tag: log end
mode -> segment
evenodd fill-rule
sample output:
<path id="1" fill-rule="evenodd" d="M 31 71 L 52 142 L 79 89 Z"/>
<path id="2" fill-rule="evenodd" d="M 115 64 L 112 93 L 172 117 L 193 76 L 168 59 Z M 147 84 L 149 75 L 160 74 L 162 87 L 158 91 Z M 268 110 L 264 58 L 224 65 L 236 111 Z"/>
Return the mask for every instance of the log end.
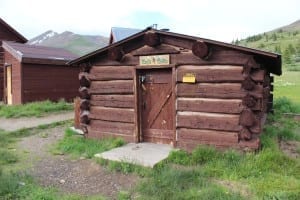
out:
<path id="1" fill-rule="evenodd" d="M 254 89 L 256 85 L 254 81 L 249 77 L 251 76 L 247 76 L 245 79 L 245 80 L 242 81 L 242 87 L 246 90 L 250 91 Z"/>
<path id="2" fill-rule="evenodd" d="M 79 76 L 79 82 L 81 87 L 90 87 L 91 82 L 87 76 L 87 74 L 85 73 L 80 73 Z"/>
<path id="3" fill-rule="evenodd" d="M 253 112 L 249 109 L 244 109 L 246 110 L 243 110 L 240 116 L 240 120 L 239 121 L 240 125 L 244 126 L 249 127 L 253 126 L 255 123 L 255 117 Z"/>
<path id="4" fill-rule="evenodd" d="M 257 103 L 257 99 L 251 95 L 247 94 L 242 100 L 243 105 L 247 106 L 247 107 L 251 108 L 255 107 Z"/>
<path id="5" fill-rule="evenodd" d="M 144 40 L 145 44 L 151 47 L 153 47 L 157 46 L 161 44 L 161 42 L 160 38 L 158 34 L 153 32 L 147 32 L 144 36 Z"/>
<path id="6" fill-rule="evenodd" d="M 89 116 L 87 115 L 89 115 L 89 111 L 83 111 L 80 116 L 80 123 L 85 124 L 89 124 L 90 122 Z"/>
<path id="7" fill-rule="evenodd" d="M 80 109 L 83 110 L 90 110 L 90 101 L 86 99 L 82 99 L 84 100 L 81 100 L 80 105 Z"/>
<path id="8" fill-rule="evenodd" d="M 90 95 L 88 91 L 88 88 L 86 87 L 80 87 L 79 90 L 80 98 L 83 99 L 90 99 Z"/>
<path id="9" fill-rule="evenodd" d="M 197 41 L 193 44 L 192 49 L 192 51 L 194 55 L 200 58 L 204 59 L 208 56 L 209 52 L 208 46 L 203 42 L 201 41 Z"/>

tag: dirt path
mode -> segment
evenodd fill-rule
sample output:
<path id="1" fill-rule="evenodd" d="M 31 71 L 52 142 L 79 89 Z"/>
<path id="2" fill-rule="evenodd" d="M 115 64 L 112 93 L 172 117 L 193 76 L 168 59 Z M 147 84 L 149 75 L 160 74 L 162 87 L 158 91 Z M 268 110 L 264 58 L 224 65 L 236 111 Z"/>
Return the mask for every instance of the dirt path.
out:
<path id="1" fill-rule="evenodd" d="M 0 118 L 1 123 L 0 124 L 0 129 L 6 130 L 9 131 L 13 131 L 18 130 L 24 128 L 30 128 L 40 126 L 38 125 L 48 124 L 61 121 L 72 119 L 74 118 L 74 113 L 72 110 L 71 112 L 67 112 L 61 113 L 51 114 L 46 116 L 40 117 L 30 117 L 14 118 L 10 118 L 8 119 L 4 118 Z"/>
<path id="2" fill-rule="evenodd" d="M 45 130 L 40 133 L 39 134 L 24 138 L 18 144 L 20 150 L 28 152 L 28 157 L 27 161 L 31 163 L 31 168 L 29 171 L 38 181 L 42 186 L 54 186 L 65 193 L 73 193 L 83 195 L 85 196 L 98 194 L 115 199 L 120 190 L 128 190 L 135 185 L 138 179 L 135 175 L 126 175 L 119 173 L 109 171 L 94 162 L 94 161 L 86 159 L 71 160 L 68 156 L 60 155 L 52 155 L 48 150 L 50 146 L 55 144 L 58 140 L 62 138 L 66 127 L 62 126 Z"/>

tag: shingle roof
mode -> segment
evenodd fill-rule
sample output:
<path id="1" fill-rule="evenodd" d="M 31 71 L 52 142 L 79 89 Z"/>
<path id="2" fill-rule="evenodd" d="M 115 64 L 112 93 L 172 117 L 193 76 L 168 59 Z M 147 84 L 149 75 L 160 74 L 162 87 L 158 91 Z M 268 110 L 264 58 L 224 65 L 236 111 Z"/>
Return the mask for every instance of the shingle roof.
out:
<path id="1" fill-rule="evenodd" d="M 0 24 L 4 25 L 5 27 L 24 43 L 28 41 L 25 37 L 18 32 L 8 24 L 1 18 L 0 19 Z"/>
<path id="2" fill-rule="evenodd" d="M 137 33 L 141 31 L 140 29 L 127 28 L 119 27 L 112 27 L 111 30 L 112 40 L 109 40 L 113 43 L 114 43 L 124 39 Z"/>
<path id="3" fill-rule="evenodd" d="M 21 62 L 27 62 L 31 63 L 32 62 L 39 61 L 39 63 L 44 60 L 44 64 L 47 64 L 47 62 L 51 63 L 65 63 L 69 61 L 78 57 L 78 56 L 64 49 L 58 48 L 40 46 L 24 44 L 6 41 L 4 41 L 2 45 L 4 49 L 8 51 L 16 58 Z"/>

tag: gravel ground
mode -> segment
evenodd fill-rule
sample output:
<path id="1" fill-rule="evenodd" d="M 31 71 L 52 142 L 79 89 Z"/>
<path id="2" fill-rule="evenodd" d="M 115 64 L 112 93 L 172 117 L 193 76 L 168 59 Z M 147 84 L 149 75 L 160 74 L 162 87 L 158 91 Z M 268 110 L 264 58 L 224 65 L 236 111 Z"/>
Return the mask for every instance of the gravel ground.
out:
<path id="1" fill-rule="evenodd" d="M 58 141 L 64 134 L 65 127 L 61 126 L 41 131 L 41 133 L 28 137 L 22 139 L 18 145 L 20 150 L 28 152 L 28 157 L 27 162 L 30 162 L 31 167 L 30 172 L 38 181 L 42 186 L 54 186 L 65 193 L 79 194 L 85 196 L 94 195 L 99 194 L 114 199 L 120 190 L 130 190 L 130 188 L 134 187 L 138 180 L 138 177 L 134 175 L 126 175 L 119 173 L 109 171 L 93 161 L 89 159 L 83 159 L 73 160 L 65 155 L 53 155 L 48 151 L 49 147 Z"/>

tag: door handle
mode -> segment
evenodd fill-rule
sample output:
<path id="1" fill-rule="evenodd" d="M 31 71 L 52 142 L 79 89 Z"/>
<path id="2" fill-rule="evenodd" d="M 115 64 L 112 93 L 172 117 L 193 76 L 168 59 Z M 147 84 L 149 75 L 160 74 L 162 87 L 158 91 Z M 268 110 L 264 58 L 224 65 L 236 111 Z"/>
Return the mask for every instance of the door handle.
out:
<path id="1" fill-rule="evenodd" d="M 146 107 L 146 102 L 143 102 L 143 108 L 145 111 Z"/>

